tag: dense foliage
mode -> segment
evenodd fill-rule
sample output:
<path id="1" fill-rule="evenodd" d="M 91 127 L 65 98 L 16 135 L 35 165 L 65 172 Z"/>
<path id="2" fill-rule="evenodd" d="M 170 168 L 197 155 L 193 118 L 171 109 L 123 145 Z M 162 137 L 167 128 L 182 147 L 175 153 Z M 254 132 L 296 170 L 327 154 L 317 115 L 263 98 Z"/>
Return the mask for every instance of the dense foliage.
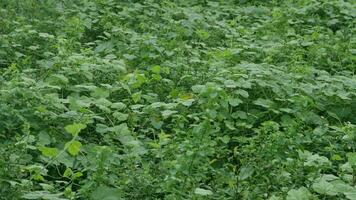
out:
<path id="1" fill-rule="evenodd" d="M 356 4 L 355 0 L 224 0 L 218 1 L 196 0 L 71 0 L 0 0 L 0 199 L 88 200 L 153 199 L 241 199 L 260 200 L 356 199 Z"/>

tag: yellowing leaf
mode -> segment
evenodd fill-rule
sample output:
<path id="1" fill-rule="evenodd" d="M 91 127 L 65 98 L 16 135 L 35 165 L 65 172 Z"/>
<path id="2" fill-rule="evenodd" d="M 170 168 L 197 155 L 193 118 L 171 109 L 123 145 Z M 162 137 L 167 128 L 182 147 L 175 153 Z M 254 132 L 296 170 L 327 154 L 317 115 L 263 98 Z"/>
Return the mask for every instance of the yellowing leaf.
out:
<path id="1" fill-rule="evenodd" d="M 78 178 L 84 175 L 83 174 L 82 172 L 77 172 L 73 174 L 72 177 L 73 180 Z"/>
<path id="2" fill-rule="evenodd" d="M 73 173 L 74 172 L 70 169 L 72 168 L 67 168 L 63 174 L 63 177 L 70 178 Z"/>
<path id="3" fill-rule="evenodd" d="M 74 141 L 66 143 L 66 145 L 65 145 L 67 150 L 72 156 L 76 156 L 79 152 L 82 145 L 79 141 Z"/>
<path id="4" fill-rule="evenodd" d="M 80 132 L 82 130 L 86 128 L 86 125 L 85 124 L 77 123 L 73 123 L 75 124 L 67 125 L 65 128 L 66 131 L 74 136 L 78 135 Z"/>
<path id="5" fill-rule="evenodd" d="M 159 74 L 161 71 L 161 67 L 157 65 L 155 67 L 154 65 L 151 69 L 152 72 L 156 74 Z"/>
<path id="6" fill-rule="evenodd" d="M 136 102 L 140 101 L 141 97 L 141 92 L 137 92 L 133 94 L 132 93 L 132 98 L 135 103 L 138 103 Z"/>

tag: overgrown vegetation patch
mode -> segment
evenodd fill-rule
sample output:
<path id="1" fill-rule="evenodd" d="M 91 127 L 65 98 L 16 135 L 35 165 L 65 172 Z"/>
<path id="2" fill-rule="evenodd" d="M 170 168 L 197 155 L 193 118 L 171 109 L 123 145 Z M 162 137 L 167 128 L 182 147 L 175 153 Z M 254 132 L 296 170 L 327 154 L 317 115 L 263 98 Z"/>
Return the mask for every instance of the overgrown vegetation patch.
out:
<path id="1" fill-rule="evenodd" d="M 356 47 L 356 0 L 280 0 L 257 1 L 236 0 L 216 1 L 194 0 L 161 1 L 153 0 L 138 1 L 132 0 L 75 0 L 71 1 L 35 0 L 14 1 L 4 0 L 0 2 L 0 199 L 86 200 L 153 199 L 267 199 L 271 200 L 356 199 L 356 79 L 355 75 Z"/>

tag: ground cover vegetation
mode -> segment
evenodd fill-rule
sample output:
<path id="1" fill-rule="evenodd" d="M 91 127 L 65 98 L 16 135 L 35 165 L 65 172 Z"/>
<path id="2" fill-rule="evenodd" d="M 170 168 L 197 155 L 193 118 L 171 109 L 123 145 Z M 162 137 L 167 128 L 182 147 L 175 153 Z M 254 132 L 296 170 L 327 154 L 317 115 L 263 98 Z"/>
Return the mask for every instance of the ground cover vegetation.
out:
<path id="1" fill-rule="evenodd" d="M 279 200 L 356 199 L 356 79 L 355 75 L 356 47 L 356 0 L 224 0 L 218 1 L 196 0 L 70 0 L 0 0 L 0 199 L 88 200 L 153 199 L 219 199 Z"/>

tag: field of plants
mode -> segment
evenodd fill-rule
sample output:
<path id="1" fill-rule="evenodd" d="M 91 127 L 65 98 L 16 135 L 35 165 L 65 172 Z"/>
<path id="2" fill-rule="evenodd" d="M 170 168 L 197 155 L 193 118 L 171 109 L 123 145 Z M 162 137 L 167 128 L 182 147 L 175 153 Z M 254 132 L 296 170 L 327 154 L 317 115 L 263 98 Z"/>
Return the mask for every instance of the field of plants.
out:
<path id="1" fill-rule="evenodd" d="M 340 200 L 356 200 L 356 0 L 109 0 L 0 0 L 0 200 L 160 200 Z"/>

